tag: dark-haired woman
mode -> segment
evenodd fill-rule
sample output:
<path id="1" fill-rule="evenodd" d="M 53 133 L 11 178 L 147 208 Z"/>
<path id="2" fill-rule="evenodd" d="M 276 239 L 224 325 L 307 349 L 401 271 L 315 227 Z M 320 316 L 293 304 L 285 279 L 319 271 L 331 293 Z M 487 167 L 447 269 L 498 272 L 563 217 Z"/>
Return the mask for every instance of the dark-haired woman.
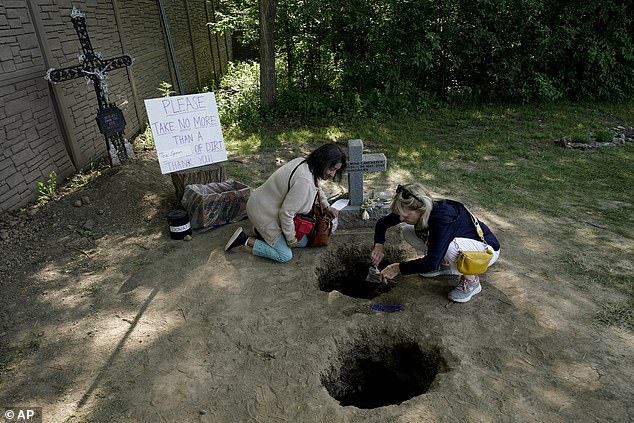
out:
<path id="1" fill-rule="evenodd" d="M 448 199 L 434 200 L 428 191 L 419 182 L 398 187 L 392 201 L 390 214 L 378 220 L 375 227 L 374 242 L 371 258 L 373 265 L 377 265 L 384 257 L 385 230 L 404 221 L 403 238 L 415 248 L 420 257 L 413 260 L 390 264 L 379 275 L 385 279 L 392 279 L 400 274 L 419 274 L 425 277 L 432 277 L 442 275 L 461 275 L 459 283 L 448 295 L 449 299 L 455 302 L 466 302 L 481 291 L 479 275 L 463 275 L 457 270 L 456 261 L 460 251 L 484 251 L 489 248 L 493 250 L 493 257 L 489 263 L 489 267 L 499 258 L 500 244 L 496 237 L 484 223 L 477 221 L 483 232 L 484 240 L 479 236 L 472 216 L 462 203 Z"/>
<path id="2" fill-rule="evenodd" d="M 280 262 L 288 262 L 292 257 L 292 248 L 307 246 L 308 236 L 297 238 L 293 219 L 298 214 L 306 214 L 310 213 L 316 200 L 321 202 L 327 214 L 333 219 L 337 217 L 337 210 L 329 206 L 327 198 L 319 186 L 319 181 L 331 178 L 339 180 L 346 167 L 346 155 L 336 144 L 328 143 L 316 149 L 306 158 L 296 158 L 275 171 L 265 182 L 252 193 L 247 203 L 247 215 L 260 237 L 248 237 L 241 227 L 236 230 L 225 246 L 225 252 L 242 245 L 251 249 L 253 255 L 264 257 Z"/>

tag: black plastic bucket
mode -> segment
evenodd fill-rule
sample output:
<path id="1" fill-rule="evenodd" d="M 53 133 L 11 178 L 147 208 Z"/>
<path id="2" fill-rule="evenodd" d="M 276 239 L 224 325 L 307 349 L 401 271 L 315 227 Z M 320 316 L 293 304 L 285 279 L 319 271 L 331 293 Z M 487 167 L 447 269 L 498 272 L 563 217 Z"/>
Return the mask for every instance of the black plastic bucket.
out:
<path id="1" fill-rule="evenodd" d="M 182 240 L 186 236 L 192 234 L 191 224 L 188 216 L 186 210 L 171 210 L 167 215 L 168 220 L 169 224 L 170 236 L 173 239 L 178 240 Z"/>

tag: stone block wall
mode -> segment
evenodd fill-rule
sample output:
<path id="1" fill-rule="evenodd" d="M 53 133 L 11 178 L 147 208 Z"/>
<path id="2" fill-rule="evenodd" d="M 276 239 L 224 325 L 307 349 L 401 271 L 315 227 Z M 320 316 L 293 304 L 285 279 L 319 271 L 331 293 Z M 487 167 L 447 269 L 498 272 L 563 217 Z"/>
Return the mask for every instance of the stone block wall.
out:
<path id="1" fill-rule="evenodd" d="M 162 81 L 170 82 L 178 93 L 177 73 L 180 78 L 181 95 L 193 93 L 221 76 L 231 53 L 226 37 L 210 36 L 206 23 L 214 18 L 212 1 L 199 0 L 1 0 L 0 8 L 0 212 L 21 207 L 37 198 L 37 182 L 46 180 L 51 172 L 55 171 L 60 181 L 106 154 L 104 137 L 100 134 L 95 120 L 98 107 L 94 87 L 81 78 L 50 85 L 44 78 L 48 69 L 77 66 L 81 47 L 70 17 L 71 8 L 77 5 L 85 15 L 87 29 L 93 49 L 101 53 L 104 59 L 130 54 L 134 61 L 130 68 L 112 70 L 108 75 L 109 98 L 123 111 L 126 121 L 125 135 L 130 138 L 143 130 L 147 121 L 144 99 L 161 96 L 157 89 Z M 165 23 L 169 26 L 174 49 L 170 51 Z M 162 20 L 160 3 L 165 6 L 167 21 Z"/>
<path id="2" fill-rule="evenodd" d="M 70 175 L 74 168 L 66 149 L 56 117 L 47 82 L 43 79 L 45 68 L 44 59 L 33 22 L 26 1 L 13 1 L 8 0 L 0 2 L 0 210 L 8 210 L 20 207 L 36 198 L 37 182 L 46 180 L 52 171 L 61 177 Z"/>
<path id="3" fill-rule="evenodd" d="M 148 119 L 143 100 L 160 96 L 158 88 L 162 81 L 167 81 L 175 85 L 172 74 L 172 68 L 170 64 L 170 57 L 162 24 L 159 6 L 157 0 L 138 0 L 133 2 L 122 1 L 118 2 L 120 19 L 119 25 L 123 34 L 123 45 L 126 53 L 133 57 L 134 61 L 132 66 L 128 70 L 137 93 L 134 100 L 139 122 L 143 127 Z"/>
<path id="4" fill-rule="evenodd" d="M 212 62 L 209 33 L 206 29 L 208 20 L 206 14 L 205 4 L 201 2 L 191 3 L 188 8 L 190 18 L 189 23 L 192 29 L 191 33 L 192 37 L 193 56 L 196 62 L 196 66 L 199 70 L 199 86 L 201 87 L 209 85 L 213 81 L 214 77 L 213 62 Z"/>

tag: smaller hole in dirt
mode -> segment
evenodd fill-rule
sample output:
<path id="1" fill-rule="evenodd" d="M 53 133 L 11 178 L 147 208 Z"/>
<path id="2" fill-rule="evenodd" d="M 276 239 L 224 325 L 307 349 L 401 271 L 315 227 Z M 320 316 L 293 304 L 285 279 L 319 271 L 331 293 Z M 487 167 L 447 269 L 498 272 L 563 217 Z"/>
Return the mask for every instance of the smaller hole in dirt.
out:
<path id="1" fill-rule="evenodd" d="M 438 373 L 446 371 L 446 363 L 436 348 L 422 349 L 416 342 L 400 341 L 386 344 L 385 337 L 377 337 L 372 340 L 377 343 L 353 344 L 351 348 L 339 352 L 339 358 L 321 377 L 322 384 L 332 396 L 343 406 L 354 406 L 364 409 L 370 409 L 390 405 L 396 405 L 427 392 Z"/>
<path id="2" fill-rule="evenodd" d="M 320 290 L 327 292 L 336 290 L 345 295 L 356 298 L 371 299 L 390 290 L 390 286 L 386 284 L 369 282 L 365 280 L 371 265 L 368 248 L 362 248 L 346 246 L 337 249 L 325 256 L 316 271 L 318 277 Z M 400 250 L 392 250 L 387 248 L 385 258 L 378 266 L 381 270 L 389 264 L 400 261 L 403 255 Z"/>

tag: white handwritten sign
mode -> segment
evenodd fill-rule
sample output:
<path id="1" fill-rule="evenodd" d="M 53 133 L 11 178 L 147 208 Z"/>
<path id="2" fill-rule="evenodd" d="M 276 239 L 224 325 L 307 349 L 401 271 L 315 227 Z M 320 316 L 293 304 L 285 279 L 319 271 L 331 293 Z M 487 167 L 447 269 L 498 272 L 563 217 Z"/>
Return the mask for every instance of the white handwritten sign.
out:
<path id="1" fill-rule="evenodd" d="M 145 100 L 146 108 L 162 174 L 164 174 L 227 160 L 226 151 L 219 119 L 216 101 L 214 93 L 201 93 L 197 94 L 149 99 Z"/>

